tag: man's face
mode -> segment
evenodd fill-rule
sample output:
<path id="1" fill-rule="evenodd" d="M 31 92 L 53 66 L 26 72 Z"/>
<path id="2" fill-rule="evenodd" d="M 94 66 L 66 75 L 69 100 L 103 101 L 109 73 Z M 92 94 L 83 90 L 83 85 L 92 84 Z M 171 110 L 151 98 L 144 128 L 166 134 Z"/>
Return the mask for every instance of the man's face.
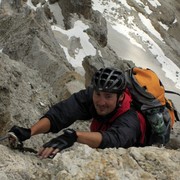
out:
<path id="1" fill-rule="evenodd" d="M 96 110 L 98 114 L 99 115 L 104 116 L 110 113 L 116 108 L 117 100 L 117 95 L 116 93 L 102 92 L 100 91 L 98 92 L 94 90 L 93 95 L 93 102 Z"/>

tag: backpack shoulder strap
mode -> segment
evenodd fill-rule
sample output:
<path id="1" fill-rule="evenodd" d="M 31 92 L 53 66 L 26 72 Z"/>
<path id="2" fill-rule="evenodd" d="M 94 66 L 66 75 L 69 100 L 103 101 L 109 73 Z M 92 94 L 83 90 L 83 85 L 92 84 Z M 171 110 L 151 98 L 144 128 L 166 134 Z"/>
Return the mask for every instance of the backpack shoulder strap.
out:
<path id="1" fill-rule="evenodd" d="M 180 96 L 180 94 L 176 92 L 168 90 L 165 90 L 165 94 L 166 93 L 174 94 Z"/>

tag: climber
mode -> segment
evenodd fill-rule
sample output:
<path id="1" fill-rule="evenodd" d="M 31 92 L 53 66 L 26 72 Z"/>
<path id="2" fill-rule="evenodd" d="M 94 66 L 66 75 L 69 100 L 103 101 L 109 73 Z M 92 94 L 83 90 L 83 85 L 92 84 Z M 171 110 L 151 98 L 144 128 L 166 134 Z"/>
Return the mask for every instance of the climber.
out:
<path id="1" fill-rule="evenodd" d="M 146 126 L 144 117 L 140 113 L 136 111 L 131 102 L 132 100 L 130 95 L 126 87 L 126 81 L 124 75 L 121 71 L 111 68 L 102 68 L 93 74 L 91 85 L 85 89 L 73 94 L 67 99 L 58 103 L 51 107 L 49 111 L 43 115 L 43 117 L 39 120 L 30 128 L 25 128 L 17 126 L 13 126 L 9 131 L 15 134 L 20 142 L 22 142 L 37 134 L 51 132 L 56 133 L 63 130 L 63 134 L 51 140 L 43 145 L 37 154 L 42 158 L 46 158 L 50 156 L 54 156 L 59 152 L 66 148 L 71 147 L 76 142 L 88 145 L 93 148 L 114 148 L 122 147 L 127 148 L 133 146 L 137 147 L 143 145 L 145 138 L 145 132 Z M 73 129 L 65 129 L 77 120 L 92 120 L 90 127 L 90 132 L 76 131 Z"/>

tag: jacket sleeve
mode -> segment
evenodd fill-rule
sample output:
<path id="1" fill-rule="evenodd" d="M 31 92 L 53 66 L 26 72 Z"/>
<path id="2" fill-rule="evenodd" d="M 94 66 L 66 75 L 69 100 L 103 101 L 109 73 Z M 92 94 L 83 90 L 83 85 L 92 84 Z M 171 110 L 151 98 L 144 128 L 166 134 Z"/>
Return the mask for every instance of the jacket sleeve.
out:
<path id="1" fill-rule="evenodd" d="M 129 111 L 117 118 L 111 127 L 107 130 L 103 132 L 101 132 L 102 134 L 102 141 L 99 147 L 100 148 L 104 149 L 105 148 L 112 148 L 116 147 L 116 148 L 120 147 L 127 148 L 133 146 L 137 146 L 138 143 L 139 145 L 139 139 L 141 134 L 140 127 L 140 123 L 138 119 L 137 114 L 135 110 L 130 109 Z"/>
<path id="2" fill-rule="evenodd" d="M 85 90 L 82 90 L 77 93 L 75 93 L 72 95 L 67 99 L 58 103 L 51 107 L 47 113 L 41 118 L 46 117 L 50 120 L 51 126 L 51 127 L 49 131 L 54 133 L 58 132 L 62 129 L 67 127 L 77 120 L 85 120 L 90 119 L 92 118 L 89 108 L 92 103 L 92 87 L 91 89 L 90 87 Z"/>

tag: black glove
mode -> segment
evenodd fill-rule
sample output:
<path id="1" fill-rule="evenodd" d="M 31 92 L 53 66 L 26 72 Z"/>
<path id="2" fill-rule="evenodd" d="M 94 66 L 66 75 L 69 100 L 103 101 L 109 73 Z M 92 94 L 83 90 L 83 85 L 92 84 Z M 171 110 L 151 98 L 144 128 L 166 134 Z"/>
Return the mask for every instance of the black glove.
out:
<path id="1" fill-rule="evenodd" d="M 20 142 L 24 141 L 30 138 L 31 136 L 31 129 L 21 127 L 17 126 L 13 126 L 9 131 L 9 132 L 13 132 L 16 136 Z"/>
<path id="2" fill-rule="evenodd" d="M 55 149 L 59 149 L 60 151 L 67 148 L 72 146 L 74 143 L 75 141 L 76 143 L 77 139 L 76 131 L 75 131 L 72 129 L 66 129 L 65 131 L 64 129 L 64 134 L 61 135 L 56 138 L 54 138 L 48 142 L 43 145 L 44 148 L 49 147 L 51 147 Z"/>

